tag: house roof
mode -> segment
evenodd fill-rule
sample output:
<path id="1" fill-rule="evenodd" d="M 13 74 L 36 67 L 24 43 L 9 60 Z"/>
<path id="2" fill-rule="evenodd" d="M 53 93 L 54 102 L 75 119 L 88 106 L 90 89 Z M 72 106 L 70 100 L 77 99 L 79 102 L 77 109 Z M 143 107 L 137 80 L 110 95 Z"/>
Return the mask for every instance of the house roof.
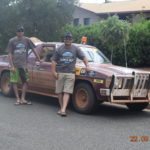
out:
<path id="1" fill-rule="evenodd" d="M 99 3 L 81 3 L 80 6 L 81 8 L 86 9 L 93 12 L 98 14 L 111 13 L 116 13 L 133 12 L 145 12 L 150 11 L 150 0 L 129 0 L 131 1 L 127 0 L 129 1 L 112 2 L 108 3 L 97 4 Z"/>

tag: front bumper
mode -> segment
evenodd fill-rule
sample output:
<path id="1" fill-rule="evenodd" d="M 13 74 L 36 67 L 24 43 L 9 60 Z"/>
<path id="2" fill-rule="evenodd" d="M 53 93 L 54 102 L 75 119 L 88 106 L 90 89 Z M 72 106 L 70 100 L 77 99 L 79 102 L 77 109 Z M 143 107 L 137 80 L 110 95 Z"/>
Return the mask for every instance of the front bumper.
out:
<path id="1" fill-rule="evenodd" d="M 125 103 L 150 102 L 150 73 L 134 73 L 131 75 L 114 75 L 112 80 L 111 87 L 108 89 L 101 88 L 100 90 L 100 94 L 101 96 L 105 96 L 109 97 L 110 102 L 119 103 Z"/>

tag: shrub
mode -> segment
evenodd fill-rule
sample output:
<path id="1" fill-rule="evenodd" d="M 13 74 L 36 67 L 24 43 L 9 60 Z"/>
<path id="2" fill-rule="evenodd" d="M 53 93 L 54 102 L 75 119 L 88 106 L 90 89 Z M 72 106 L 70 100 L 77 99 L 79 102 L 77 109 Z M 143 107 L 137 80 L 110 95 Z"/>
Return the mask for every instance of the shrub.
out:
<path id="1" fill-rule="evenodd" d="M 128 50 L 128 61 L 130 66 L 138 67 L 149 66 L 150 66 L 150 34 L 150 21 L 144 21 L 137 23 L 132 25 L 132 26 L 129 33 L 129 40 L 127 48 Z"/>

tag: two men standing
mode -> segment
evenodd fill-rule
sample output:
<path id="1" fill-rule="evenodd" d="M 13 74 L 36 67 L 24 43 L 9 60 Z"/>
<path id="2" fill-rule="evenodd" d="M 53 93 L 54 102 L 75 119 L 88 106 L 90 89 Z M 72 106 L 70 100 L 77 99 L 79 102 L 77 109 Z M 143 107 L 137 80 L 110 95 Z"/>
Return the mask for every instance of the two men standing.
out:
<path id="1" fill-rule="evenodd" d="M 88 71 L 88 62 L 83 52 L 76 46 L 72 44 L 72 35 L 71 33 L 67 33 L 64 37 L 64 44 L 61 45 L 55 52 L 52 58 L 52 72 L 56 80 L 56 92 L 58 96 L 60 107 L 58 114 L 62 116 L 66 116 L 67 115 L 66 110 L 69 100 L 70 96 L 73 92 L 75 80 L 75 70 L 76 58 L 82 59 Z M 11 70 L 10 75 L 10 82 L 12 82 L 16 98 L 16 105 L 25 104 L 32 104 L 26 100 L 25 97 L 26 92 L 27 88 L 28 79 L 27 72 L 27 65 L 28 49 L 32 49 L 38 60 L 40 61 L 40 59 L 35 50 L 35 48 L 33 44 L 30 39 L 24 36 L 24 29 L 22 26 L 17 28 L 16 36 L 9 40 L 8 47 L 9 54 L 10 70 Z M 19 95 L 17 85 L 20 79 L 21 79 L 22 83 L 22 93 L 20 98 Z"/>

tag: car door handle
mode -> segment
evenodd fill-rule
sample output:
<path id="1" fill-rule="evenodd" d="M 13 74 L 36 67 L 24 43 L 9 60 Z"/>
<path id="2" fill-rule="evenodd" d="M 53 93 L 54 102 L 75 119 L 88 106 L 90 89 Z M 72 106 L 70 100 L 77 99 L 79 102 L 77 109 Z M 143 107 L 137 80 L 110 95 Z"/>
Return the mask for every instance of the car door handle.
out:
<path id="1" fill-rule="evenodd" d="M 38 67 L 40 68 L 37 70 L 43 71 L 46 69 L 42 68 Z"/>

